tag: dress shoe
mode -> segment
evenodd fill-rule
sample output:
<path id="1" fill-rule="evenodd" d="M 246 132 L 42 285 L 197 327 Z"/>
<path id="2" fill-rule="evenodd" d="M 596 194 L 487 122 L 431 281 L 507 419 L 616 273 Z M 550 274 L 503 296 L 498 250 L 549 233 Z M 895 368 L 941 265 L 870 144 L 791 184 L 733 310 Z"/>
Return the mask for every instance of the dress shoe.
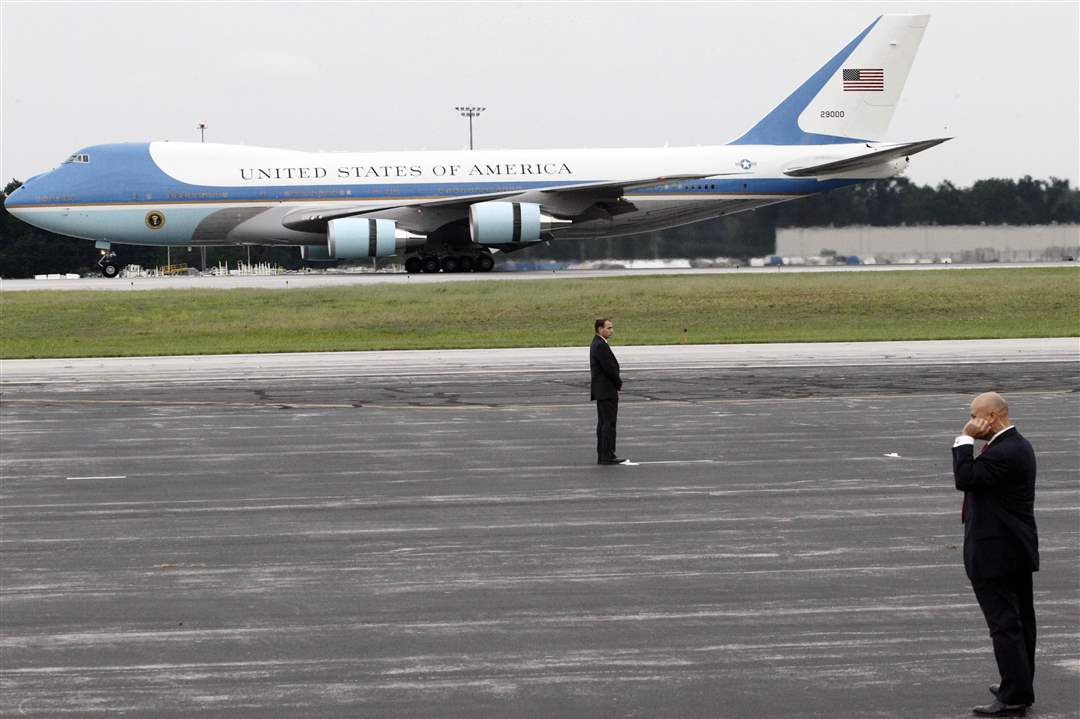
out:
<path id="1" fill-rule="evenodd" d="M 973 707 L 972 711 L 975 715 L 982 716 L 1026 716 L 1026 706 L 1022 704 L 1012 705 L 1005 704 L 997 699 L 989 705 Z"/>
<path id="2" fill-rule="evenodd" d="M 1000 689 L 1000 684 L 993 684 L 988 687 L 991 694 L 997 699 Z M 1030 703 L 1025 703 L 1025 707 L 1029 707 L 1033 704 L 1029 702 Z"/>
<path id="3" fill-rule="evenodd" d="M 598 461 L 598 464 L 611 465 L 616 465 L 621 464 L 627 461 L 626 459 L 617 457 L 613 457 L 608 459 Z"/>

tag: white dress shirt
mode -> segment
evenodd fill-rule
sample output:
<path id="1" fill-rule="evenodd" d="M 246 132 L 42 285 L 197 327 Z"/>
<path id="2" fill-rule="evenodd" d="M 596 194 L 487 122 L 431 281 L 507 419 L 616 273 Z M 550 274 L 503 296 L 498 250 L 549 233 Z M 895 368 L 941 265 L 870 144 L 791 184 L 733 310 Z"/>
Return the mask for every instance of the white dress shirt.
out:
<path id="1" fill-rule="evenodd" d="M 960 435 L 955 438 L 953 446 L 955 448 L 964 445 L 974 445 L 975 440 L 973 437 L 966 435 Z M 1009 425 L 994 435 L 986 444 L 989 445 L 1003 433 L 1014 427 L 1016 425 Z"/>

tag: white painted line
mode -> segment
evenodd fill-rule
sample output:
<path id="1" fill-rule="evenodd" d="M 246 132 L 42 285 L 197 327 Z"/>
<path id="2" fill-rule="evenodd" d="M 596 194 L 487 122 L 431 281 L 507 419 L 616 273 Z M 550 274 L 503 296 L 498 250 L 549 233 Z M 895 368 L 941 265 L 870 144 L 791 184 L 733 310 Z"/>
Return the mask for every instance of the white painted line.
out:
<path id="1" fill-rule="evenodd" d="M 709 459 L 701 459 L 699 460 L 677 460 L 655 461 L 645 461 L 634 463 L 635 464 L 678 464 L 701 463 L 717 463 L 717 460 Z"/>
<path id="2" fill-rule="evenodd" d="M 123 479 L 128 478 L 125 476 L 86 476 L 82 477 L 67 477 L 66 479 L 70 481 L 73 480 L 98 480 L 119 479 Z"/>

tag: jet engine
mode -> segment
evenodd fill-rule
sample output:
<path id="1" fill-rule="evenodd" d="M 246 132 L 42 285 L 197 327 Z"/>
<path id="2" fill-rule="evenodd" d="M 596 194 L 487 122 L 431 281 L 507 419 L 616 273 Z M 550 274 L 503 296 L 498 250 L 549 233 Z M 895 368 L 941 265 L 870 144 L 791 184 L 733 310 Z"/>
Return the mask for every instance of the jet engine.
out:
<path id="1" fill-rule="evenodd" d="M 469 209 L 469 222 L 472 241 L 482 245 L 489 245 L 524 242 L 534 242 L 539 240 L 541 231 L 541 222 L 540 205 L 532 203 L 484 202 L 471 205 Z"/>
<path id="2" fill-rule="evenodd" d="M 306 245 L 301 247 L 301 259 L 312 261 L 392 256 L 403 250 L 424 244 L 426 238 L 396 229 L 396 222 L 392 220 L 357 217 L 348 217 L 332 220 L 328 224 L 326 245 Z"/>

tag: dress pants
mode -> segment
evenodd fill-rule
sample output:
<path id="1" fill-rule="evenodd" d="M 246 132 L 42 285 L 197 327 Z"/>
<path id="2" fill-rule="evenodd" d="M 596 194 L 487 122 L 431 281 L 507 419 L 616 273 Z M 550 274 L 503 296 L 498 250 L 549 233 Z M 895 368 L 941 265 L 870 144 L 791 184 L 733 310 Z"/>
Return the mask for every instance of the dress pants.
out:
<path id="1" fill-rule="evenodd" d="M 989 629 L 1000 677 L 999 699 L 1006 704 L 1030 704 L 1034 702 L 1033 686 L 1036 639 L 1036 624 L 1033 603 L 1032 572 L 1025 571 L 990 579 L 972 580 L 973 588 Z"/>
<path id="2" fill-rule="evenodd" d="M 601 399 L 596 401 L 598 419 L 597 424 L 597 446 L 598 460 L 602 461 L 616 457 L 615 449 L 616 443 L 616 426 L 618 410 L 618 398 L 613 399 Z"/>

